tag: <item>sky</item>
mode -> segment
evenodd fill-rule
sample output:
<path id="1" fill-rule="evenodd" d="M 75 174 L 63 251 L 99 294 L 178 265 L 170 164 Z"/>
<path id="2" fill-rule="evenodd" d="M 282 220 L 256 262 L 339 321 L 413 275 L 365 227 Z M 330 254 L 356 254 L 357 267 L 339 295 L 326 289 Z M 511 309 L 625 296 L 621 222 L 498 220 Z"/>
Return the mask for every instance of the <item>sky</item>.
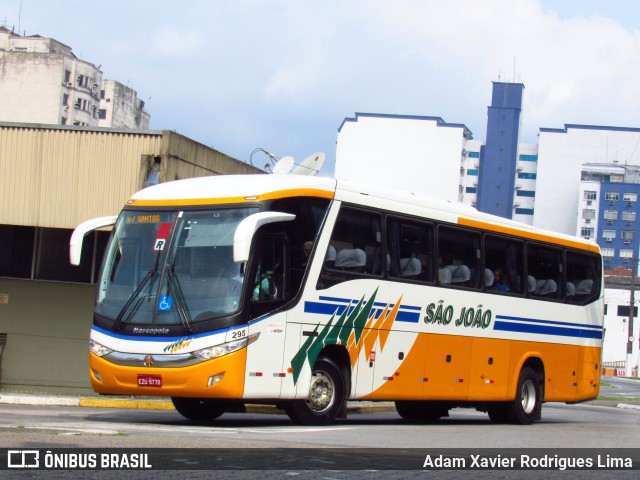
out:
<path id="1" fill-rule="evenodd" d="M 640 127 L 640 2 L 635 0 L 185 0 L 111 0 L 107 2 L 68 0 L 0 0 L 0 23 L 22 34 L 51 37 L 71 47 L 76 56 L 101 67 L 104 79 L 114 79 L 134 89 L 145 102 L 153 130 L 172 130 L 247 163 L 253 150 L 260 147 L 279 157 L 290 155 L 299 161 L 320 150 L 328 157 L 322 175 L 333 173 L 338 127 L 357 112 L 441 117 L 445 122 L 466 124 L 477 140 L 484 140 L 493 80 L 524 83 L 521 143 L 537 143 L 539 128 L 561 128 L 566 124 L 578 124 Z M 261 152 L 253 156 L 253 164 L 262 167 L 269 158 Z"/>

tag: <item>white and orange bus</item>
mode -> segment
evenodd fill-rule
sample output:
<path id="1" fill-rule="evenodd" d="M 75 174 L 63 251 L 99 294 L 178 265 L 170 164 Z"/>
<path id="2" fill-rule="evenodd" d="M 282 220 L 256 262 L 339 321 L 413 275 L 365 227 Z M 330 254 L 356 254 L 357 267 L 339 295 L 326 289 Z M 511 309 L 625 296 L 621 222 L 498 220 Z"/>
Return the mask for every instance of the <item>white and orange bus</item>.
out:
<path id="1" fill-rule="evenodd" d="M 97 300 L 90 342 L 90 376 L 93 389 L 98 393 L 171 397 L 176 409 L 188 419 L 209 420 L 249 403 L 278 404 L 297 423 L 323 425 L 345 416 L 347 401 L 394 401 L 400 416 L 413 421 L 435 421 L 455 407 L 471 407 L 488 413 L 492 421 L 528 424 L 540 418 L 542 402 L 580 402 L 595 398 L 599 389 L 601 348 L 603 336 L 603 282 L 600 249 L 591 241 L 555 234 L 478 212 L 474 208 L 429 198 L 323 178 L 293 175 L 252 175 L 197 178 L 165 183 L 134 193 L 118 217 L 105 217 L 86 222 L 75 230 L 71 244 L 72 263 L 77 262 L 85 232 L 114 223 L 97 288 Z"/>

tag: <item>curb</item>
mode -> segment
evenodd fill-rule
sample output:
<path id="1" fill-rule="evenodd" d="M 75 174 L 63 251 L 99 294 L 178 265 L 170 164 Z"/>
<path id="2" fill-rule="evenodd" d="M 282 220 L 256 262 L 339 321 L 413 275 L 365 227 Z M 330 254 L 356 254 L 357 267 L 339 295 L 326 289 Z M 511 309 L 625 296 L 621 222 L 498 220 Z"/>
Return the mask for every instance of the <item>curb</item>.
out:
<path id="1" fill-rule="evenodd" d="M 166 411 L 176 410 L 171 401 L 161 400 L 110 398 L 86 397 L 72 397 L 37 395 L 9 394 L 0 394 L 0 404 L 58 406 L 74 406 L 98 408 L 112 408 Z M 351 402 L 347 406 L 347 412 L 352 414 L 380 412 L 396 412 L 395 405 L 391 402 L 377 402 L 373 403 Z M 271 405 L 246 404 L 245 413 L 270 414 L 284 414 L 283 410 Z"/>

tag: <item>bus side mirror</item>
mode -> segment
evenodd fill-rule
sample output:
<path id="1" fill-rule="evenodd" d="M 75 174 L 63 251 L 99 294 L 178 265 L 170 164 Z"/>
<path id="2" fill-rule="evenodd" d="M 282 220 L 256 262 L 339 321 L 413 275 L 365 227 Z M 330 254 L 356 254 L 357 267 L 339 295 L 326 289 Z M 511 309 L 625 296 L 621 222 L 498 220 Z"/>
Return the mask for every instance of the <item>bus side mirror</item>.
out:
<path id="1" fill-rule="evenodd" d="M 118 216 L 106 216 L 104 217 L 98 217 L 84 222 L 77 226 L 72 234 L 69 246 L 69 255 L 71 264 L 77 266 L 80 264 L 83 239 L 85 235 L 91 231 L 104 227 L 114 225 Z"/>
<path id="2" fill-rule="evenodd" d="M 238 263 L 247 262 L 249 258 L 251 243 L 255 232 L 262 226 L 271 223 L 287 221 L 292 221 L 297 217 L 293 214 L 278 212 L 261 212 L 249 216 L 240 222 L 237 227 L 234 236 L 233 244 L 234 262 Z"/>

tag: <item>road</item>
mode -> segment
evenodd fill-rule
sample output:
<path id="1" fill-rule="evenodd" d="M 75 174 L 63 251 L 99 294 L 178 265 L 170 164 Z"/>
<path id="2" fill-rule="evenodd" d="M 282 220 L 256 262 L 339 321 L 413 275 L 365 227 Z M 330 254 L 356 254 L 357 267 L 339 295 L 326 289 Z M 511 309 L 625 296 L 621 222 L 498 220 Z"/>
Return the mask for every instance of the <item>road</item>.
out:
<path id="1" fill-rule="evenodd" d="M 282 463 L 284 470 L 268 470 L 260 475 L 263 479 L 283 477 L 319 478 L 318 472 L 308 471 L 298 463 L 300 457 L 286 457 L 283 449 L 304 448 L 306 452 L 317 452 L 329 447 L 364 449 L 386 448 L 389 453 L 396 449 L 442 449 L 467 448 L 477 453 L 486 448 L 552 449 L 575 448 L 622 448 L 640 445 L 640 410 L 588 404 L 573 405 L 547 404 L 543 407 L 543 421 L 530 426 L 494 425 L 485 414 L 466 409 L 454 410 L 450 417 L 435 425 L 406 424 L 396 413 L 355 414 L 331 427 L 305 427 L 292 425 L 285 415 L 265 414 L 226 414 L 213 424 L 188 422 L 174 411 L 160 411 L 104 408 L 0 405 L 0 448 L 25 449 L 93 448 L 97 449 L 118 448 L 170 448 L 166 461 L 183 462 L 186 469 L 190 463 L 176 449 L 209 449 L 211 453 L 233 448 L 240 454 L 235 458 L 219 458 L 228 465 L 239 465 L 236 471 L 226 471 L 224 478 L 256 478 L 243 470 L 244 452 L 257 452 L 247 449 L 270 448 L 278 449 L 276 459 L 290 458 L 292 464 Z M 637 471 L 581 472 L 504 471 L 505 478 L 537 478 L 534 474 L 552 478 L 592 478 L 614 478 L 618 480 L 637 477 Z M 350 471 L 343 466 L 328 463 L 331 474 L 322 478 L 371 478 L 372 472 Z M 488 471 L 449 471 L 440 473 L 449 478 L 494 478 Z M 426 474 L 423 470 L 398 472 L 384 471 L 376 473 L 376 478 L 417 478 Z M 77 478 L 112 478 L 113 472 L 93 471 Z M 117 472 L 120 478 L 149 478 L 149 472 Z M 30 476 L 47 474 L 47 478 L 62 478 L 62 472 L 34 472 Z M 213 478 L 210 472 L 197 472 L 189 478 Z M 11 472 L 6 478 L 24 478 L 26 472 Z M 169 471 L 162 474 L 177 478 L 180 471 Z"/>

